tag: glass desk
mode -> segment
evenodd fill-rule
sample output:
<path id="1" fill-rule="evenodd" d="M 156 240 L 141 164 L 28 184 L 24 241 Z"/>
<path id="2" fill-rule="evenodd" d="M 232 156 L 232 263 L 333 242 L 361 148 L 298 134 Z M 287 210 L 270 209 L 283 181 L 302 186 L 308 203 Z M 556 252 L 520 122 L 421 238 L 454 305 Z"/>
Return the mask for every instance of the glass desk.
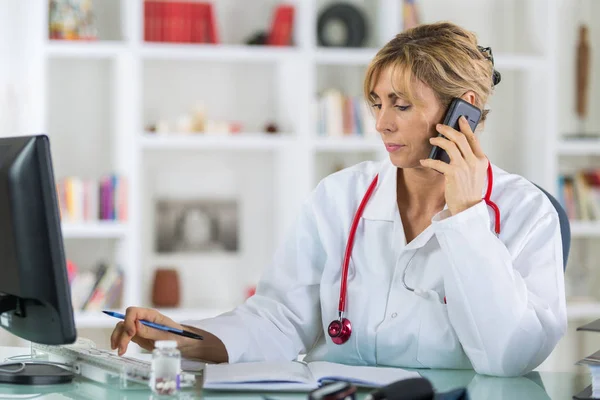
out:
<path id="1" fill-rule="evenodd" d="M 460 387 L 467 387 L 471 400 L 525 399 L 532 400 L 567 400 L 590 384 L 590 378 L 588 374 L 560 372 L 533 372 L 523 377 L 513 378 L 499 378 L 477 375 L 473 371 L 457 370 L 418 370 L 420 374 L 430 380 L 437 391 L 446 391 Z M 84 379 L 76 379 L 72 384 L 40 386 L 0 385 L 0 399 L 10 398 L 77 399 L 121 399 L 125 400 L 150 399 L 164 399 L 153 394 L 150 390 L 119 390 Z M 307 393 L 286 393 L 232 392 L 210 391 L 203 392 L 199 386 L 197 389 L 187 389 L 179 394 L 178 399 L 261 399 L 265 400 L 294 399 L 307 399 Z M 0 360 L 13 355 L 26 353 L 29 349 L 0 347 Z M 360 389 L 358 399 L 363 399 L 370 390 Z"/>

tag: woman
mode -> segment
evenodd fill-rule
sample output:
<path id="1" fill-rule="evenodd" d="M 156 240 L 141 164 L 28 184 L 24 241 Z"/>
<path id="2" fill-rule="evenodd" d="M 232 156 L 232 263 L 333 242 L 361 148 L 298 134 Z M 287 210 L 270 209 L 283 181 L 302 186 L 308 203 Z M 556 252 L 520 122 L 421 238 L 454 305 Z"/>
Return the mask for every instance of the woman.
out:
<path id="1" fill-rule="evenodd" d="M 181 328 L 179 324 L 153 310 L 129 307 L 126 319 L 115 327 L 110 344 L 122 354 L 130 340 L 149 350 L 156 339 L 177 339 L 184 356 L 229 363 L 263 360 L 291 360 L 306 352 L 306 360 L 328 360 L 342 363 L 424 368 L 472 368 L 478 373 L 502 376 L 522 375 L 539 365 L 550 353 L 567 328 L 560 229 L 557 213 L 546 196 L 528 180 L 490 165 L 468 123 L 460 120 L 460 132 L 440 123 L 452 98 L 458 97 L 482 109 L 493 88 L 493 61 L 486 50 L 477 45 L 475 35 L 449 22 L 419 26 L 398 35 L 379 51 L 367 70 L 364 93 L 374 110 L 377 128 L 390 156 L 385 162 L 365 162 L 326 177 L 307 199 L 292 233 L 262 277 L 255 295 L 231 312 L 207 320 L 187 322 L 186 326 L 206 336 L 204 341 L 185 340 L 140 325 L 139 318 Z M 351 321 L 351 334 L 344 339 L 337 336 L 340 326 L 330 322 L 341 321 L 338 310 L 344 253 L 353 217 L 376 174 L 378 178 L 358 224 L 347 277 L 346 302 L 343 317 Z M 427 159 L 433 144 L 443 148 L 451 158 L 450 163 Z M 502 215 L 496 223 L 494 210 L 482 200 L 490 182 L 491 196 Z"/>

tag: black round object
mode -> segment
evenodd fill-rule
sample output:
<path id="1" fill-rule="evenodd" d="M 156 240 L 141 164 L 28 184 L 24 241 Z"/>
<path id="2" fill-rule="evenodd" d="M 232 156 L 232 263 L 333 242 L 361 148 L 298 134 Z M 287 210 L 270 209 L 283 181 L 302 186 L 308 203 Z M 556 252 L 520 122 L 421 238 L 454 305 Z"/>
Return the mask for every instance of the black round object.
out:
<path id="1" fill-rule="evenodd" d="M 501 80 L 501 76 L 500 72 L 494 69 L 493 72 L 492 81 L 493 79 L 493 86 L 495 86 L 499 84 Z"/>
<path id="2" fill-rule="evenodd" d="M 361 47 L 365 42 L 367 31 L 367 27 L 364 15 L 360 10 L 351 4 L 343 3 L 336 3 L 325 8 L 319 16 L 317 25 L 319 45 L 326 47 Z M 330 37 L 327 31 L 336 23 L 340 23 L 343 27 L 345 31 L 345 36 L 343 40 L 336 41 L 335 38 Z"/>
<path id="3" fill-rule="evenodd" d="M 58 366 L 41 363 L 29 362 L 25 362 L 25 367 L 22 371 L 15 373 L 6 372 L 5 370 L 9 371 L 14 368 L 16 370 L 22 365 L 17 362 L 14 364 L 6 364 L 0 367 L 0 383 L 30 385 L 45 385 L 70 383 L 74 377 L 74 373 Z"/>

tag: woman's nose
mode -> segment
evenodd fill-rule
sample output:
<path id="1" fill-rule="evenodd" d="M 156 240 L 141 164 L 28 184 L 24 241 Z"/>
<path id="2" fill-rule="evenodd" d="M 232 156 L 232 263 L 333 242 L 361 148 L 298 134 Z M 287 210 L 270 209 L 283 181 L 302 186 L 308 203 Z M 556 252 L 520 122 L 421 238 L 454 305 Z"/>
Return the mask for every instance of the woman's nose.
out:
<path id="1" fill-rule="evenodd" d="M 376 130 L 382 134 L 387 133 L 393 132 L 396 128 L 394 116 L 392 111 L 390 110 L 382 108 L 377 117 L 376 122 Z"/>

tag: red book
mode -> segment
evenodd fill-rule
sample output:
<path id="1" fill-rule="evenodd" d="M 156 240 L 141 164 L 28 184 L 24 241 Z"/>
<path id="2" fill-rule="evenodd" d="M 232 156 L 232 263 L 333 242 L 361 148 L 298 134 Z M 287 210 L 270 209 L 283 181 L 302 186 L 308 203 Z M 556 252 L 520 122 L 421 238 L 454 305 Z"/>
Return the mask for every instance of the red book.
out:
<path id="1" fill-rule="evenodd" d="M 162 41 L 167 42 L 174 42 L 174 12 L 175 6 L 174 8 L 174 3 L 170 2 L 163 2 L 164 12 L 162 18 L 163 23 L 162 30 Z"/>
<path id="2" fill-rule="evenodd" d="M 267 45 L 282 46 L 286 46 L 291 44 L 292 33 L 293 29 L 294 7 L 290 5 L 278 5 L 275 10 L 273 21 L 267 41 Z"/>
<path id="3" fill-rule="evenodd" d="M 151 41 L 150 37 L 150 14 L 151 4 L 149 1 L 145 0 L 144 3 L 144 41 Z"/>
<path id="4" fill-rule="evenodd" d="M 205 15 L 206 9 L 203 4 L 199 3 L 190 3 L 191 10 L 190 14 L 191 24 L 190 41 L 193 43 L 205 43 L 209 37 L 206 33 L 206 20 Z"/>
<path id="5" fill-rule="evenodd" d="M 171 8 L 171 16 L 170 27 L 171 35 L 170 33 L 171 42 L 181 43 L 185 43 L 185 37 L 183 25 L 183 21 L 185 17 L 185 3 L 181 2 L 173 2 L 170 4 Z"/>
<path id="6" fill-rule="evenodd" d="M 191 43 L 191 33 L 192 19 L 191 13 L 192 7 L 192 3 L 188 2 L 184 2 L 186 3 L 182 3 L 181 10 L 182 14 L 180 38 L 182 43 Z"/>
<path id="7" fill-rule="evenodd" d="M 213 3 L 206 3 L 205 6 L 207 10 L 206 12 L 207 16 L 209 37 L 209 42 L 213 44 L 218 44 L 219 42 L 218 30 L 215 16 L 214 12 Z"/>
<path id="8" fill-rule="evenodd" d="M 154 29 L 154 33 L 153 37 L 156 42 L 163 42 L 164 40 L 165 13 L 166 4 L 162 1 L 157 1 L 154 6 L 155 12 L 154 11 L 155 18 Z"/>

